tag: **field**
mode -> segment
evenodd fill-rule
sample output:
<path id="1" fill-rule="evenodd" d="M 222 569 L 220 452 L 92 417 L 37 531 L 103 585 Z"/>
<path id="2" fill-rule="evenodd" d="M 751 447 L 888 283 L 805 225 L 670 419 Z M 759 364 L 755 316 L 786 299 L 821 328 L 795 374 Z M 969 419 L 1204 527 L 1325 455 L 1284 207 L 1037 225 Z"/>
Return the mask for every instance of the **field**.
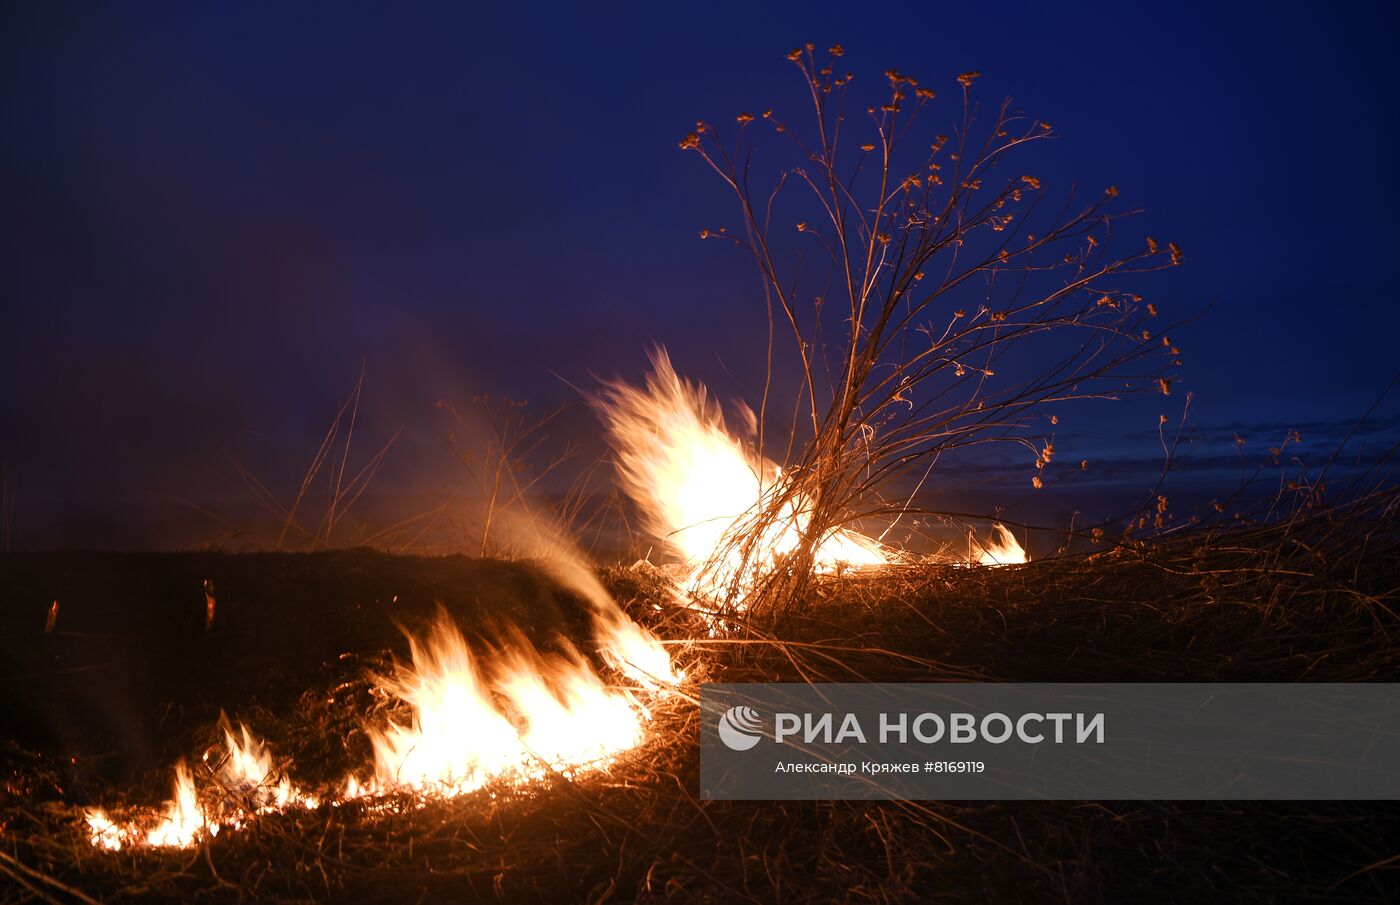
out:
<path id="1" fill-rule="evenodd" d="M 671 602 L 663 573 L 650 566 L 603 569 L 604 582 L 624 608 L 668 642 L 688 681 L 655 707 L 646 742 L 602 772 L 519 787 L 494 786 L 450 801 L 382 800 L 270 815 L 183 852 L 105 852 L 88 845 L 81 808 L 158 802 L 169 795 L 170 764 L 209 746 L 221 710 L 255 728 L 307 788 L 331 783 L 369 755 L 360 720 L 390 705 L 370 679 L 408 651 L 397 625 L 416 626 L 441 602 L 465 630 L 508 621 L 547 646 L 555 635 L 582 637 L 583 605 L 527 564 L 463 558 L 391 556 L 364 550 L 310 554 L 35 553 L 0 556 L 0 638 L 5 782 L 0 795 L 0 901 L 465 901 L 956 901 L 1291 900 L 1315 898 L 1394 901 L 1400 896 L 1400 805 L 1393 803 L 854 803 L 734 803 L 699 801 L 695 684 L 713 680 L 1392 681 L 1399 667 L 1400 544 L 1388 505 L 1274 526 L 1204 532 L 1149 546 L 997 569 L 920 565 L 821 579 L 781 625 L 713 638 L 697 615 Z M 52 631 L 43 631 L 53 600 L 59 601 Z M 206 581 L 216 602 L 209 629 Z"/>

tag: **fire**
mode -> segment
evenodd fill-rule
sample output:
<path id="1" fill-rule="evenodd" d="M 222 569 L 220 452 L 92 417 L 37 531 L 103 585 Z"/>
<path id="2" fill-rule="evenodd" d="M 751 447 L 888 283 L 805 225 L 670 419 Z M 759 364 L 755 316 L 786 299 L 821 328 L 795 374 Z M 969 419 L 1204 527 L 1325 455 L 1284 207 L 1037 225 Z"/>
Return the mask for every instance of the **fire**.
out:
<path id="1" fill-rule="evenodd" d="M 131 845 L 186 848 L 203 835 L 214 836 L 224 827 L 240 827 L 251 815 L 281 810 L 295 804 L 314 809 L 320 802 L 296 789 L 285 775 L 276 771 L 270 750 L 241 723 L 236 732 L 223 718 L 224 756 L 216 768 L 209 766 L 210 754 L 205 755 L 204 774 L 213 781 L 202 790 L 196 784 L 194 774 L 183 760 L 176 763 L 172 799 L 165 803 L 158 815 L 140 815 L 124 824 L 114 821 L 101 809 L 90 809 L 85 813 L 91 844 L 114 852 Z"/>
<path id="2" fill-rule="evenodd" d="M 642 741 L 647 713 L 630 695 L 609 688 L 581 655 L 567 646 L 562 653 L 538 651 L 524 636 L 513 632 L 508 647 L 485 662 L 475 654 L 450 618 L 441 612 L 423 641 L 410 637 L 411 661 L 385 682 L 385 688 L 412 707 L 409 723 L 391 722 L 382 729 L 369 728 L 375 762 L 374 790 L 406 788 L 452 796 L 472 791 L 497 778 L 534 780 L 554 771 L 569 774 L 603 767 Z M 658 678 L 673 675 L 662 649 L 632 624 L 638 633 L 631 642 L 641 646 L 610 654 L 613 662 L 630 663 L 632 657 L 650 663 Z M 346 788 L 364 789 L 353 777 Z"/>
<path id="3" fill-rule="evenodd" d="M 644 688 L 652 691 L 681 683 L 684 674 L 674 666 L 664 645 L 651 633 L 639 625 L 623 612 L 573 545 L 567 542 L 559 525 L 543 525 L 535 518 L 536 564 L 589 604 L 593 617 L 595 638 L 601 655 L 607 664 Z"/>
<path id="4" fill-rule="evenodd" d="M 424 637 L 409 636 L 411 661 L 380 680 L 381 690 L 408 705 L 408 719 L 364 726 L 373 750 L 373 777 L 347 776 L 340 788 L 322 798 L 303 793 L 276 763 L 267 745 L 240 723 L 236 728 L 221 716 L 223 745 L 206 752 L 194 773 L 181 761 L 175 769 L 175 795 L 159 812 L 149 811 L 119 823 L 97 808 L 84 814 L 91 844 L 111 851 L 140 846 L 186 847 L 223 830 L 238 830 L 257 815 L 389 794 L 456 796 L 496 781 L 524 784 L 559 774 L 569 776 L 608 768 L 620 754 L 641 744 L 650 715 L 641 693 L 660 694 L 684 678 L 660 640 L 625 614 L 558 528 L 534 520 L 529 526 L 537 565 L 589 605 L 600 659 L 628 683 L 622 689 L 608 684 L 588 659 L 562 638 L 552 651 L 541 651 L 517 629 L 506 632 L 498 649 L 474 652 L 446 611 L 440 610 Z"/>
<path id="5" fill-rule="evenodd" d="M 90 840 L 93 845 L 111 851 L 120 851 L 126 838 L 124 829 L 112 821 L 102 809 L 89 809 L 85 815 L 85 821 L 89 828 Z"/>
<path id="6" fill-rule="evenodd" d="M 508 633 L 505 647 L 484 660 L 476 655 L 448 615 L 441 611 L 423 640 L 410 636 L 411 661 L 383 680 L 382 688 L 410 706 L 410 720 L 367 729 L 374 752 L 374 777 L 368 783 L 349 775 L 339 796 L 342 800 L 400 791 L 454 796 L 475 790 L 496 779 L 527 783 L 555 773 L 570 775 L 606 768 L 618 755 L 642 743 L 650 713 L 632 692 L 612 688 L 577 650 L 562 641 L 560 651 L 542 652 L 518 631 Z M 240 829 L 251 817 L 295 807 L 318 808 L 322 801 L 299 790 L 276 766 L 270 750 L 246 726 L 221 720 L 224 739 L 222 758 L 215 761 L 206 753 L 203 769 L 209 780 L 201 789 L 183 759 L 175 766 L 174 797 L 159 810 L 119 824 L 99 808 L 85 812 L 90 844 L 113 852 L 129 846 L 186 847 L 223 829 Z M 681 679 L 660 641 L 612 605 L 596 614 L 604 661 L 645 689 L 656 691 Z"/>
<path id="7" fill-rule="evenodd" d="M 656 637 L 637 624 L 620 611 L 615 608 L 608 612 L 600 613 L 597 618 L 597 633 L 603 658 L 610 666 L 648 690 L 654 691 L 666 686 L 677 685 L 685 675 L 673 665 L 669 654 Z"/>
<path id="8" fill-rule="evenodd" d="M 389 794 L 457 796 L 499 781 L 515 784 L 608 769 L 621 754 L 642 744 L 651 715 L 643 698 L 665 692 L 683 679 L 662 642 L 624 613 L 556 526 L 540 526 L 530 519 L 536 562 L 590 605 L 599 657 L 626 685 L 610 685 L 592 662 L 565 640 L 544 651 L 514 629 L 493 649 L 475 651 L 442 609 L 423 637 L 409 636 L 410 658 L 381 680 L 381 690 L 406 704 L 407 715 L 364 727 L 373 751 L 372 775 L 351 773 L 325 803 Z M 738 601 L 772 568 L 798 548 L 810 521 L 803 499 L 776 503 L 782 469 L 728 429 L 721 411 L 703 386 L 681 380 L 659 348 L 644 386 L 611 383 L 598 403 L 607 420 L 623 488 L 641 508 L 647 525 L 684 563 L 689 594 Z M 186 847 L 223 829 L 238 829 L 255 815 L 321 805 L 323 800 L 300 791 L 277 765 L 266 745 L 241 724 L 236 729 L 223 719 L 223 757 L 198 764 L 200 783 L 182 760 L 175 768 L 174 797 L 161 808 L 122 824 L 96 808 L 85 813 L 91 844 L 114 852 L 128 846 Z M 883 566 L 894 556 L 880 543 L 849 529 L 832 529 L 816 546 L 817 571 Z M 1027 562 L 1026 553 L 1009 530 L 996 523 L 991 541 L 974 545 L 968 564 L 997 565 Z M 206 583 L 208 613 L 213 614 L 213 591 Z"/>
<path id="9" fill-rule="evenodd" d="M 245 725 L 240 724 L 241 742 L 228 725 L 224 725 L 224 737 L 228 755 L 218 775 L 221 784 L 225 789 L 250 799 L 257 808 L 279 809 L 304 796 L 293 788 L 288 777 L 275 772 L 271 753 L 262 741 L 254 737 Z"/>
<path id="10" fill-rule="evenodd" d="M 999 523 L 994 523 L 992 540 L 980 541 L 973 535 L 969 536 L 972 562 L 984 566 L 999 566 L 1015 564 L 1023 564 L 1029 561 L 1028 555 L 1009 529 Z"/>
<path id="11" fill-rule="evenodd" d="M 367 729 L 374 751 L 374 778 L 367 783 L 350 776 L 345 783 L 346 797 L 403 789 L 453 796 L 474 790 L 494 780 L 533 781 L 555 772 L 570 774 L 606 768 L 619 754 L 642 743 L 649 712 L 631 691 L 611 688 L 579 652 L 565 642 L 558 651 L 542 652 L 519 631 L 508 632 L 503 647 L 482 656 L 471 648 L 449 616 L 441 610 L 423 640 L 410 636 L 410 662 L 383 681 L 383 689 L 409 705 L 410 720 Z M 589 604 L 600 658 L 617 673 L 649 692 L 661 692 L 684 678 L 659 640 L 622 611 L 558 526 L 533 519 L 521 526 L 537 565 Z"/>
<path id="12" fill-rule="evenodd" d="M 199 805 L 193 779 L 184 761 L 176 764 L 175 774 L 174 798 L 166 804 L 162 819 L 147 835 L 146 843 L 153 846 L 184 847 L 190 845 L 206 824 L 203 812 Z"/>
<path id="13" fill-rule="evenodd" d="M 182 759 L 175 767 L 174 797 L 165 803 L 162 811 L 155 821 L 139 820 L 124 824 L 115 823 L 102 809 L 92 809 L 86 812 L 85 818 L 93 845 L 115 852 L 134 843 L 160 847 L 185 847 L 191 845 L 202 832 L 209 828 L 211 835 L 217 832 L 217 826 L 209 826 L 200 805 L 193 778 L 185 763 Z"/>
<path id="14" fill-rule="evenodd" d="M 703 385 L 683 381 L 675 372 L 664 349 L 653 353 L 653 369 L 641 388 L 620 382 L 609 384 L 599 402 L 616 455 L 619 477 L 624 489 L 642 511 L 647 529 L 662 539 L 686 563 L 690 593 L 714 597 L 750 590 L 765 568 L 797 548 L 808 522 L 800 502 L 783 505 L 776 517 L 755 529 L 760 536 L 745 538 L 750 551 L 747 560 L 737 541 L 755 514 L 763 510 L 782 474 L 779 466 L 731 434 L 722 413 Z M 850 530 L 836 529 L 822 540 L 815 555 L 819 571 L 832 571 L 842 566 L 867 567 L 887 564 L 889 555 L 879 543 Z"/>

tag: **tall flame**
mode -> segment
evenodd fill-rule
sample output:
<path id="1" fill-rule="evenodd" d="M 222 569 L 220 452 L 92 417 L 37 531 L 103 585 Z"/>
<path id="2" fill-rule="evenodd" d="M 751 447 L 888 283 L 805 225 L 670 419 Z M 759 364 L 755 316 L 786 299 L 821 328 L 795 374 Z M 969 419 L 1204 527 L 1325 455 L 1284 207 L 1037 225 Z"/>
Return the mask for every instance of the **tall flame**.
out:
<path id="1" fill-rule="evenodd" d="M 190 845 L 207 824 L 199 804 L 192 776 L 184 762 L 180 760 L 175 769 L 174 798 L 166 804 L 164 813 L 159 823 L 147 833 L 146 843 L 153 846 L 183 847 Z"/>
<path id="2" fill-rule="evenodd" d="M 1026 563 L 1030 560 L 1026 552 L 1009 529 L 999 523 L 993 523 L 993 537 L 986 541 L 979 541 L 974 535 L 970 535 L 969 541 L 972 549 L 971 561 L 977 564 L 987 566 L 997 566 Z"/>
<path id="3" fill-rule="evenodd" d="M 617 381 L 607 385 L 598 403 L 606 420 L 622 487 L 642 511 L 645 526 L 683 560 L 690 574 L 689 592 L 710 596 L 726 596 L 731 590 L 748 591 L 762 571 L 799 546 L 808 521 L 800 501 L 783 505 L 773 519 L 761 519 L 741 546 L 738 535 L 749 527 L 746 523 L 767 505 L 782 474 L 777 464 L 750 448 L 728 430 L 721 410 L 703 385 L 684 381 L 676 374 L 663 348 L 653 351 L 653 369 L 641 387 Z M 889 560 L 879 543 L 852 531 L 836 529 L 820 541 L 815 557 L 818 570 L 830 571 L 840 566 L 878 566 Z"/>

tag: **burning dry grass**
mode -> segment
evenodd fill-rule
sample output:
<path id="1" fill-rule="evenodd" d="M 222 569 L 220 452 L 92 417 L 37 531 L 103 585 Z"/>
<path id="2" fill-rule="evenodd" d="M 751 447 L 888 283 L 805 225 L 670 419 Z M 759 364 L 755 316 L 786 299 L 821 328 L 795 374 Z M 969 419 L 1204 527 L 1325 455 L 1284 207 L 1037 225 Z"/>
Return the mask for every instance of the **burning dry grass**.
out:
<path id="1" fill-rule="evenodd" d="M 641 511 L 646 529 L 683 563 L 686 574 L 681 584 L 690 599 L 705 599 L 721 610 L 745 610 L 750 598 L 801 548 L 811 529 L 810 500 L 781 493 L 782 468 L 759 452 L 757 438 L 736 436 L 726 424 L 720 407 L 703 385 L 684 380 L 673 370 L 666 352 L 658 347 L 652 354 L 653 369 L 642 387 L 613 381 L 598 402 L 616 455 L 620 484 Z M 857 532 L 836 526 L 821 532 L 809 560 L 816 572 L 885 565 L 893 552 Z M 752 412 L 745 410 L 748 420 L 758 424 Z"/>
<path id="2" fill-rule="evenodd" d="M 61 803 L 63 780 L 47 760 L 12 753 L 1 818 L 6 846 L 0 868 L 14 890 L 6 900 L 186 900 L 353 899 L 358 901 L 628 899 L 711 901 L 1141 899 L 1274 900 L 1329 896 L 1394 901 L 1400 809 L 1394 803 L 728 803 L 697 800 L 697 712 L 683 691 L 657 702 L 645 741 L 600 772 L 521 785 L 499 781 L 455 798 L 396 795 L 270 815 L 181 852 L 105 852 L 88 845 L 75 806 Z M 745 638 L 709 638 L 704 617 L 663 603 L 669 579 L 651 570 L 614 570 L 605 576 L 614 594 L 664 637 L 692 637 L 677 657 L 695 680 L 1186 680 L 1385 681 L 1398 673 L 1400 548 L 1390 497 L 1280 525 L 1202 533 L 1141 548 L 998 569 L 898 566 L 876 574 L 818 579 L 809 605 L 789 615 L 779 642 L 754 625 Z M 297 764 L 299 785 L 330 782 L 371 754 L 364 722 L 403 716 L 402 704 L 383 694 L 369 677 L 390 668 L 387 653 L 345 660 L 343 681 L 308 692 L 290 712 L 250 715 L 275 749 Z"/>

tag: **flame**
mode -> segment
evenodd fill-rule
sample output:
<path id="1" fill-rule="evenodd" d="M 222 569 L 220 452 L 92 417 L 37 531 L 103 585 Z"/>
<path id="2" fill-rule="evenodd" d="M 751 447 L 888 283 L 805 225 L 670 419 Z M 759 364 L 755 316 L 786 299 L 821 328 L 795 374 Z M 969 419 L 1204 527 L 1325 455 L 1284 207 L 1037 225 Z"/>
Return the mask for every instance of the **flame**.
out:
<path id="1" fill-rule="evenodd" d="M 345 783 L 345 798 L 404 788 L 452 796 L 475 790 L 495 779 L 533 781 L 556 771 L 568 774 L 607 767 L 617 755 L 641 743 L 649 713 L 633 694 L 608 687 L 590 663 L 567 644 L 560 653 L 542 653 L 519 631 L 508 633 L 505 648 L 484 659 L 475 654 L 448 615 L 441 610 L 423 640 L 410 636 L 410 665 L 402 665 L 382 683 L 384 690 L 408 704 L 412 712 L 409 723 L 391 722 L 383 728 L 366 727 L 374 750 L 374 778 L 366 783 L 351 775 Z M 503 517 L 519 522 L 519 536 L 540 567 L 590 604 L 596 637 L 603 662 L 644 689 L 654 691 L 679 683 L 683 676 L 660 641 L 621 610 L 558 525 L 507 511 Z"/>
<path id="2" fill-rule="evenodd" d="M 235 736 L 231 727 L 225 724 L 223 732 L 228 755 L 219 772 L 220 783 L 227 789 L 251 800 L 257 809 L 282 809 L 293 801 L 305 798 L 291 784 L 286 774 L 278 775 L 275 770 L 271 753 L 263 742 L 252 735 L 246 725 L 239 724 L 241 739 Z"/>
<path id="3" fill-rule="evenodd" d="M 103 848 L 109 851 L 119 851 L 126 840 L 126 834 L 124 828 L 113 822 L 103 809 L 88 809 L 85 814 L 85 820 L 89 828 L 91 843 L 95 846 Z"/>
<path id="4" fill-rule="evenodd" d="M 174 799 L 166 803 L 164 813 L 159 823 L 146 834 L 146 844 L 154 846 L 184 847 L 191 845 L 206 824 L 203 812 L 200 808 L 192 775 L 182 759 L 175 767 Z"/>
<path id="5" fill-rule="evenodd" d="M 681 683 L 684 674 L 673 666 L 670 656 L 660 641 L 623 612 L 592 570 L 586 566 L 580 553 L 564 539 L 564 533 L 558 525 L 542 525 L 536 518 L 534 536 L 536 563 L 565 587 L 582 597 L 592 608 L 595 637 L 604 660 L 611 667 L 650 691 Z"/>
<path id="6" fill-rule="evenodd" d="M 174 797 L 165 803 L 159 817 L 134 820 L 125 824 L 115 822 L 101 809 L 89 809 L 84 813 L 91 844 L 109 851 L 118 851 L 127 846 L 188 847 L 204 832 L 215 835 L 219 826 L 207 822 L 199 801 L 192 774 L 182 759 L 175 767 Z"/>
<path id="7" fill-rule="evenodd" d="M 347 793 L 402 787 L 452 796 L 475 790 L 495 778 L 534 779 L 553 771 L 569 773 L 604 767 L 620 753 L 641 743 L 647 713 L 630 695 L 610 689 L 588 663 L 570 647 L 562 653 L 542 653 L 518 632 L 509 637 L 510 647 L 493 657 L 487 673 L 451 619 L 441 611 L 424 640 L 410 637 L 411 662 L 386 681 L 385 688 L 412 707 L 412 721 L 369 730 L 375 758 L 375 785 L 366 788 L 352 777 L 346 784 Z M 655 649 L 637 627 L 639 647 L 611 653 L 610 659 L 624 664 L 634 657 L 650 663 L 655 677 L 674 675 L 669 663 L 652 660 Z"/>
<path id="8" fill-rule="evenodd" d="M 213 776 L 216 782 L 202 794 L 190 769 L 183 760 L 176 763 L 172 799 L 166 802 L 158 815 L 139 815 L 127 823 L 115 823 L 103 809 L 88 809 L 84 816 L 92 845 L 116 852 L 125 846 L 190 847 L 202 834 L 216 835 L 222 827 L 240 828 L 250 815 L 286 809 L 294 803 L 314 809 L 320 802 L 295 788 L 288 777 L 276 771 L 271 751 L 242 723 L 234 730 L 222 716 L 225 756 Z"/>
<path id="9" fill-rule="evenodd" d="M 752 590 L 763 570 L 798 547 L 808 522 L 800 501 L 783 505 L 775 518 L 756 528 L 760 536 L 750 539 L 748 561 L 736 540 L 747 520 L 763 509 L 782 473 L 778 466 L 741 442 L 727 429 L 722 412 L 703 385 L 683 381 L 675 372 L 664 349 L 653 352 L 653 370 L 640 388 L 619 381 L 608 385 L 598 403 L 607 423 L 623 488 L 642 511 L 646 527 L 686 563 L 690 593 L 714 597 Z M 832 571 L 842 566 L 870 567 L 888 563 L 886 552 L 876 541 L 849 530 L 836 529 L 820 541 L 815 558 L 818 571 Z"/>
<path id="10" fill-rule="evenodd" d="M 607 768 L 619 754 L 641 744 L 650 713 L 632 689 L 613 689 L 575 648 L 562 641 L 557 652 L 542 652 L 517 630 L 504 636 L 505 647 L 484 660 L 475 654 L 445 611 L 440 611 L 424 639 L 409 636 L 411 661 L 380 681 L 382 690 L 408 704 L 410 720 L 366 727 L 374 753 L 374 776 L 366 781 L 353 774 L 324 802 L 331 805 L 386 793 L 460 795 L 498 779 L 519 783 Z M 277 766 L 269 749 L 243 724 L 234 727 L 221 715 L 223 757 L 216 759 L 207 751 L 200 769 L 208 780 L 200 789 L 183 761 L 176 766 L 175 797 L 159 815 L 151 812 L 121 824 L 99 809 L 87 810 L 85 817 L 91 845 L 113 851 L 140 845 L 184 847 L 224 829 L 240 829 L 254 816 L 298 806 L 318 808 L 323 800 L 301 792 Z M 683 679 L 660 640 L 625 614 L 562 534 L 536 526 L 534 537 L 539 565 L 590 604 L 600 655 L 609 666 L 647 691 L 658 692 Z"/>
<path id="11" fill-rule="evenodd" d="M 618 610 L 614 610 L 598 616 L 596 629 L 603 658 L 610 666 L 648 690 L 656 691 L 665 686 L 680 684 L 685 674 L 673 665 L 669 654 L 657 638 Z"/>
<path id="12" fill-rule="evenodd" d="M 993 538 L 984 542 L 978 541 L 974 535 L 970 535 L 970 543 L 972 550 L 971 562 L 986 566 L 997 566 L 1017 564 L 1023 564 L 1029 561 L 1029 557 L 1010 530 L 1000 523 L 993 523 Z"/>

